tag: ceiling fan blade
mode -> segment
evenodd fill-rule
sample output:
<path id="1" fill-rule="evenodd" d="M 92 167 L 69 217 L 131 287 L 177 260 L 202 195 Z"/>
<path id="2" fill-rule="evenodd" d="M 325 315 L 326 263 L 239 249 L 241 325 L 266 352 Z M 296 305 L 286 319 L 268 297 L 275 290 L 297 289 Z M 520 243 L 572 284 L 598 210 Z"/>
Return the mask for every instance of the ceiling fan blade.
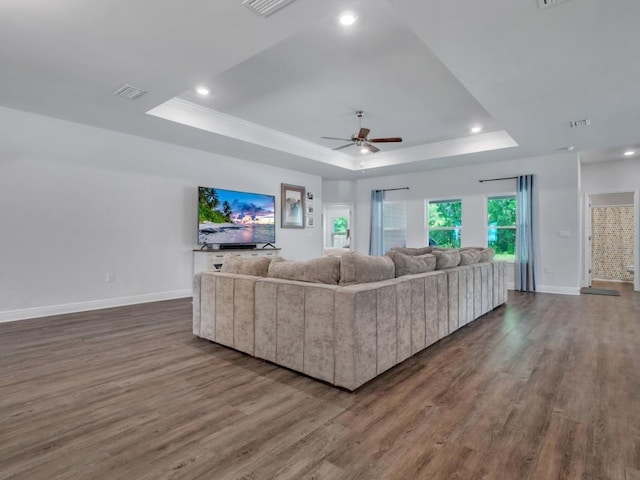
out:
<path id="1" fill-rule="evenodd" d="M 381 143 L 402 142 L 404 140 L 400 137 L 390 137 L 386 138 L 376 138 L 367 140 L 370 142 L 379 143 Z"/>
<path id="2" fill-rule="evenodd" d="M 357 139 L 358 138 L 362 140 L 366 139 L 370 131 L 370 129 L 366 128 L 360 128 L 358 135 Z"/>
<path id="3" fill-rule="evenodd" d="M 350 138 L 346 138 L 330 137 L 326 137 L 322 136 L 324 137 L 319 137 L 323 139 L 338 140 L 349 142 L 352 140 Z"/>
<path id="4" fill-rule="evenodd" d="M 373 145 L 372 145 L 369 143 L 364 143 L 362 148 L 366 148 L 369 152 L 374 153 L 378 152 L 381 150 L 379 149 Z"/>
<path id="5" fill-rule="evenodd" d="M 332 149 L 333 150 L 340 150 L 347 147 L 354 145 L 355 145 L 355 142 L 352 142 L 336 148 Z"/>

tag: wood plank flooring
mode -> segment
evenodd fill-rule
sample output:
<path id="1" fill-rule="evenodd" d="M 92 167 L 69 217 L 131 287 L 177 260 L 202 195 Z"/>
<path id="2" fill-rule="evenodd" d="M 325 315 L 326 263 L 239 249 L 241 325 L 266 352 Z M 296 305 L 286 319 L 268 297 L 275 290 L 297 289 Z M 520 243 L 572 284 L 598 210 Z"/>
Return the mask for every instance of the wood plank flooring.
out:
<path id="1" fill-rule="evenodd" d="M 90 479 L 515 479 L 589 479 L 640 480 L 640 294 L 621 284 L 621 297 L 509 293 L 509 304 L 499 308 L 351 393 L 192 336 L 190 299 L 186 299 L 0 324 L 0 478 L 25 480 Z"/>

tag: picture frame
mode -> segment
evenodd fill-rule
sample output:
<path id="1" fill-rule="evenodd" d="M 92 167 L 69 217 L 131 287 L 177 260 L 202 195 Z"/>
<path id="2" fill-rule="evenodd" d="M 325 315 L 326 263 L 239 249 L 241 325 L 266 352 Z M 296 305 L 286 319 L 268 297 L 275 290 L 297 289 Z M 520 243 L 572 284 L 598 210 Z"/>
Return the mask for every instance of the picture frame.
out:
<path id="1" fill-rule="evenodd" d="M 306 216 L 306 227 L 311 228 L 315 227 L 315 221 L 313 216 Z"/>
<path id="2" fill-rule="evenodd" d="M 309 191 L 307 192 L 306 193 L 306 199 L 309 201 L 313 201 L 314 199 L 314 193 Z"/>
<path id="3" fill-rule="evenodd" d="M 281 186 L 281 228 L 305 228 L 305 204 L 306 194 L 304 186 L 299 186 L 282 183 Z"/>
<path id="4" fill-rule="evenodd" d="M 307 201 L 306 203 L 306 207 L 305 209 L 306 215 L 314 215 L 315 213 L 315 207 L 313 202 Z"/>

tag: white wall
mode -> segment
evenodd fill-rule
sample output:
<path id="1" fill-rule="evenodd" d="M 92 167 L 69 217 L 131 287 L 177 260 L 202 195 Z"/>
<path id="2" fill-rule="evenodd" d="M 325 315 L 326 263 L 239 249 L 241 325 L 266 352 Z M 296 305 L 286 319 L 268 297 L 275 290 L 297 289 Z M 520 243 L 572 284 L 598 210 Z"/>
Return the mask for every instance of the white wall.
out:
<path id="1" fill-rule="evenodd" d="M 301 185 L 314 192 L 321 192 L 321 177 L 290 171 L 10 109 L 0 108 L 0 274 L 0 321 L 191 295 L 192 249 L 197 247 L 197 185 L 203 185 L 276 195 L 278 223 L 280 208 L 280 182 Z M 322 251 L 322 229 L 280 229 L 278 224 L 276 235 L 277 245 L 286 259 L 304 259 L 319 256 Z M 105 283 L 107 272 L 115 275 L 114 283 Z M 322 197 L 316 193 L 316 204 L 322 205 Z"/>
<path id="2" fill-rule="evenodd" d="M 356 182 L 356 250 L 368 253 L 370 194 L 372 189 L 384 189 L 406 187 L 411 189 L 388 192 L 386 196 L 388 200 L 405 199 L 408 203 L 408 221 L 407 246 L 426 246 L 426 218 L 425 199 L 461 198 L 463 203 L 462 246 L 487 245 L 486 200 L 488 196 L 515 193 L 515 180 L 479 183 L 479 180 L 532 173 L 536 175 L 536 183 L 538 231 L 538 290 L 542 292 L 578 294 L 580 284 L 580 249 L 579 160 L 576 154 L 560 154 L 549 156 L 471 166 L 376 178 L 361 179 Z M 325 187 L 325 201 L 332 202 L 331 189 Z M 562 238 L 557 234 L 561 230 L 569 232 L 569 238 Z"/>
<path id="3" fill-rule="evenodd" d="M 640 166 L 640 162 L 637 158 L 591 164 L 584 164 L 581 168 L 581 189 L 585 215 L 588 213 L 587 202 L 590 195 L 610 193 L 634 192 L 635 216 L 635 230 L 636 234 L 635 249 L 635 273 L 640 271 Z M 636 273 L 634 277 L 634 289 L 640 292 L 640 275 Z M 586 267 L 583 283 L 587 282 Z M 587 226 L 589 219 L 585 217 L 585 223 Z M 583 240 L 586 244 L 586 232 Z M 582 261 L 587 262 L 586 258 Z"/>

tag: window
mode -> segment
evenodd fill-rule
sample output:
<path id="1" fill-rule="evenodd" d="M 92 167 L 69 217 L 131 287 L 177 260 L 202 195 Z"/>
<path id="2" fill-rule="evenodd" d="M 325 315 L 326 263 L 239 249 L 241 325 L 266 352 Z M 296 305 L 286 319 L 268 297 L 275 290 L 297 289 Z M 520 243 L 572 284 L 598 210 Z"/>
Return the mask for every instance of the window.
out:
<path id="1" fill-rule="evenodd" d="M 461 244 L 461 216 L 462 204 L 461 200 L 437 200 L 428 202 L 428 228 L 429 244 L 438 246 L 444 248 L 459 248 Z"/>
<path id="2" fill-rule="evenodd" d="M 406 247 L 406 202 L 396 201 L 385 201 L 383 205 L 383 219 L 384 241 L 384 250 L 385 252 L 394 247 Z"/>
<path id="3" fill-rule="evenodd" d="M 487 204 L 488 220 L 488 246 L 495 250 L 495 260 L 515 261 L 516 221 L 516 196 L 489 197 Z"/>

